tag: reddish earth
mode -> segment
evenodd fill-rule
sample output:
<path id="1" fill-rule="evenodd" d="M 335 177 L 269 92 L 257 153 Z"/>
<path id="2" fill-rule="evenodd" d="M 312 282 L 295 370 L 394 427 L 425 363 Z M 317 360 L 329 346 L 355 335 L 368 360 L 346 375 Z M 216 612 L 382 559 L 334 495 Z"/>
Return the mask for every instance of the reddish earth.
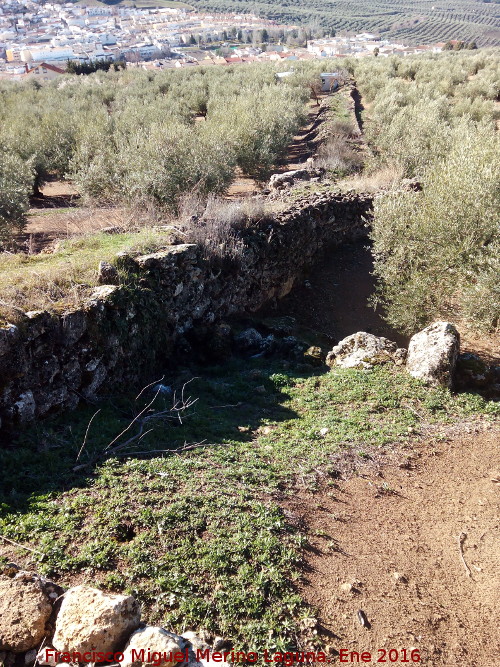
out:
<path id="1" fill-rule="evenodd" d="M 312 535 L 305 580 L 300 590 L 305 599 L 317 608 L 323 644 L 338 664 L 340 650 L 371 653 L 373 665 L 391 649 L 399 652 L 398 664 L 403 664 L 403 650 L 419 649 L 421 664 L 436 667 L 492 667 L 499 664 L 498 602 L 500 598 L 500 554 L 498 543 L 500 485 L 498 481 L 500 426 L 477 422 L 434 434 L 425 441 L 408 446 L 388 461 L 380 451 L 354 472 L 350 465 L 333 492 L 312 494 L 304 492 L 287 504 L 287 512 Z M 358 620 L 358 609 L 363 611 L 370 627 L 363 627 Z"/>

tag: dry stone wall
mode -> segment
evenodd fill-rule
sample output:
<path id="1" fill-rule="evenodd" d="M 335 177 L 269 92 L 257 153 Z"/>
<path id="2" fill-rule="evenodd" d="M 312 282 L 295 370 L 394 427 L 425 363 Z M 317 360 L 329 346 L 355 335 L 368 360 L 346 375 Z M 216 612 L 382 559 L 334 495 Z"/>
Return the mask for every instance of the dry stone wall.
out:
<path id="1" fill-rule="evenodd" d="M 0 419 L 3 425 L 27 422 L 61 410 L 75 408 L 80 400 L 91 398 L 104 389 L 122 388 L 158 375 L 158 369 L 171 359 L 176 343 L 191 330 L 208 330 L 230 314 L 253 312 L 269 301 L 285 296 L 305 269 L 325 247 L 357 239 L 366 234 L 365 220 L 372 208 L 371 196 L 327 193 L 314 195 L 289 208 L 274 219 L 263 221 L 251 229 L 243 231 L 243 245 L 237 261 L 210 262 L 197 245 L 176 245 L 151 255 L 136 257 L 125 255 L 116 257 L 116 265 L 125 270 L 130 279 L 119 285 L 106 285 L 96 288 L 83 307 L 66 313 L 30 312 L 20 325 L 8 325 L 0 328 Z"/>

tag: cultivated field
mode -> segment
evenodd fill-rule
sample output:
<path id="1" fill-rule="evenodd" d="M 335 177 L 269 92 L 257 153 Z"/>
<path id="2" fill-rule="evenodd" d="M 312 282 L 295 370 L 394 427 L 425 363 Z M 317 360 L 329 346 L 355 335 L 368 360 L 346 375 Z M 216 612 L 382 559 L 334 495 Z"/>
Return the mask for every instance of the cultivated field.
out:
<path id="1" fill-rule="evenodd" d="M 479 46 L 500 45 L 500 11 L 497 3 L 487 3 L 476 0 L 439 0 L 432 2 L 425 0 L 360 0 L 354 3 L 343 0 L 303 0 L 299 3 L 283 2 L 276 0 L 259 1 L 247 0 L 191 0 L 193 7 L 218 11 L 256 11 L 279 22 L 290 24 L 298 23 L 323 26 L 336 31 L 346 30 L 355 32 L 370 31 L 380 33 L 384 38 L 396 39 L 409 43 L 427 43 L 457 39 L 470 42 L 475 40 Z"/>

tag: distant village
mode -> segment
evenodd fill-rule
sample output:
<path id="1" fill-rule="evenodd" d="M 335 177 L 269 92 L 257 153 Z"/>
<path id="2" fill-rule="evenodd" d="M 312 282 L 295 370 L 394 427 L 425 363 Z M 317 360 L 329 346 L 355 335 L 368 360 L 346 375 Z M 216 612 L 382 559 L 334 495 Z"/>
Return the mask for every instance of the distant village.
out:
<path id="1" fill-rule="evenodd" d="M 378 35 L 366 33 L 356 35 L 341 33 L 331 38 L 321 30 L 314 31 L 298 26 L 284 26 L 251 14 L 207 14 L 181 8 L 141 8 L 77 3 L 58 4 L 31 0 L 23 2 L 8 0 L 0 5 L 0 79 L 23 80 L 27 78 L 50 80 L 66 73 L 69 61 L 76 66 L 95 63 L 124 63 L 128 66 L 155 69 L 226 65 L 262 62 L 305 60 L 349 56 L 357 58 L 379 56 L 406 55 L 441 51 L 445 45 L 440 44 L 411 47 L 382 40 Z"/>

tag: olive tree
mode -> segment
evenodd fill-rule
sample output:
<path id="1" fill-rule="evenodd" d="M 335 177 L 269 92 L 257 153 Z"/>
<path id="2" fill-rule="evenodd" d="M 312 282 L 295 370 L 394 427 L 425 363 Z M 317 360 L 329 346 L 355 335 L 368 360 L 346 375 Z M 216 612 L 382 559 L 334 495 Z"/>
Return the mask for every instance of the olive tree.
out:
<path id="1" fill-rule="evenodd" d="M 500 139 L 487 123 L 477 126 L 469 120 L 465 120 L 454 130 L 452 147 L 446 157 L 433 163 L 424 176 L 422 193 L 394 191 L 375 200 L 372 238 L 374 243 L 375 273 L 379 279 L 378 300 L 386 309 L 388 322 L 409 333 L 438 316 L 447 315 L 472 318 L 478 326 L 488 329 L 498 327 L 500 312 L 499 284 L 500 266 L 498 214 L 500 207 Z"/>
<path id="2" fill-rule="evenodd" d="M 0 151 L 0 243 L 7 242 L 14 232 L 22 230 L 26 223 L 26 212 L 28 208 L 28 198 L 33 186 L 34 175 L 31 163 L 22 160 L 16 155 Z"/>

